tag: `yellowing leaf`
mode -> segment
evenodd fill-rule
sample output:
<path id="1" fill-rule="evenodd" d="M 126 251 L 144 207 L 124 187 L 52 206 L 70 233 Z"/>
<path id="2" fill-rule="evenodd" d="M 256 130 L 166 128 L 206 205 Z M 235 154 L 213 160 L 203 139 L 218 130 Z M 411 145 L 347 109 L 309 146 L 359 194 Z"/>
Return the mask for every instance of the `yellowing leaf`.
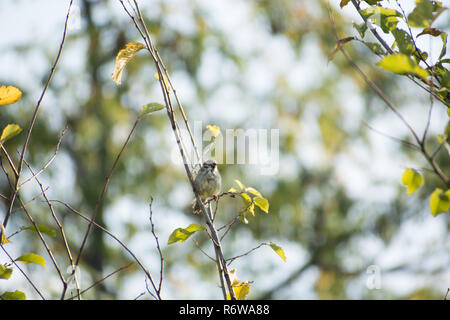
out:
<path id="1" fill-rule="evenodd" d="M 245 207 L 249 211 L 250 211 L 253 216 L 254 216 L 254 205 L 249 195 L 245 193 L 242 193 L 240 194 L 243 200 Z"/>
<path id="2" fill-rule="evenodd" d="M 1 295 L 0 296 L 0 300 L 26 300 L 26 294 L 18 290 L 17 290 L 13 292 L 6 292 Z"/>
<path id="3" fill-rule="evenodd" d="M 165 87 L 168 88 L 166 89 L 170 91 L 171 88 L 169 83 L 165 75 L 163 73 L 163 77 L 165 85 Z M 155 76 L 155 77 L 159 82 L 160 77 L 159 79 L 159 75 L 157 71 L 154 76 Z"/>
<path id="4" fill-rule="evenodd" d="M 284 252 L 283 249 L 274 243 L 272 242 L 270 242 L 269 245 L 281 258 L 283 260 L 286 262 L 286 257 Z"/>
<path id="5" fill-rule="evenodd" d="M 232 287 L 235 294 L 236 299 L 239 300 L 246 300 L 247 296 L 250 291 L 250 285 L 248 281 L 240 281 L 237 276 L 236 273 L 236 269 L 232 269 L 229 273 L 230 279 L 232 283 Z M 228 292 L 227 296 L 227 300 L 231 300 L 230 294 Z"/>
<path id="6" fill-rule="evenodd" d="M 0 265 L 0 279 L 6 279 L 6 280 L 10 278 L 12 274 L 13 270 L 12 268 L 9 268 L 3 265 Z"/>
<path id="7" fill-rule="evenodd" d="M 8 243 L 9 241 L 6 236 L 6 232 L 4 227 L 1 221 L 0 222 L 0 244 L 3 244 L 1 245 Z"/>
<path id="8" fill-rule="evenodd" d="M 29 253 L 24 255 L 23 255 L 16 259 L 16 261 L 20 261 L 25 264 L 32 263 L 38 264 L 44 266 L 45 268 L 45 259 L 39 255 L 31 253 Z"/>
<path id="9" fill-rule="evenodd" d="M 431 194 L 430 201 L 430 209 L 433 216 L 436 216 L 441 213 L 446 212 L 449 210 L 450 206 L 450 189 L 445 192 L 441 189 L 440 188 L 436 188 L 434 192 Z"/>
<path id="10" fill-rule="evenodd" d="M 238 193 L 238 190 L 236 188 L 232 187 L 227 191 L 229 192 Z"/>
<path id="11" fill-rule="evenodd" d="M 137 42 L 131 42 L 126 45 L 124 49 L 120 50 L 116 57 L 112 78 L 116 85 L 121 85 L 121 79 L 122 73 L 125 67 L 130 60 L 135 56 L 137 52 L 146 47 L 144 45 Z"/>
<path id="12" fill-rule="evenodd" d="M 205 227 L 201 225 L 197 224 L 192 224 L 185 228 L 179 228 L 175 229 L 169 237 L 168 244 L 171 244 L 177 242 L 182 242 L 189 238 L 192 234 L 196 232 L 201 230 L 205 230 Z"/>
<path id="13" fill-rule="evenodd" d="M 407 185 L 407 194 L 409 195 L 413 193 L 422 186 L 423 182 L 424 182 L 423 178 L 420 174 L 420 173 L 413 169 L 409 168 L 407 169 L 406 169 L 402 175 L 402 182 L 406 187 Z"/>
<path id="14" fill-rule="evenodd" d="M 234 180 L 237 185 L 238 185 L 241 190 L 244 190 L 245 188 L 245 187 L 240 181 L 236 179 L 237 180 Z"/>
<path id="15" fill-rule="evenodd" d="M 219 127 L 216 125 L 207 125 L 206 127 L 207 131 L 208 129 L 212 134 L 215 139 L 220 133 L 220 127 Z"/>
<path id="16" fill-rule="evenodd" d="M 3 86 L 0 87 L 0 105 L 6 105 L 14 103 L 20 99 L 22 95 L 22 92 L 17 88 L 13 86 L 7 86 L 7 87 L 3 85 Z"/>
<path id="17" fill-rule="evenodd" d="M 391 55 L 387 56 L 377 63 L 377 65 L 387 70 L 398 74 L 402 74 L 411 73 L 416 75 L 424 79 L 426 79 L 429 75 L 428 71 L 422 68 L 414 61 L 409 57 L 402 53 L 398 53 Z"/>
<path id="18" fill-rule="evenodd" d="M 263 197 L 261 193 L 257 190 L 251 187 L 247 187 L 246 189 L 245 187 L 245 191 L 249 193 L 259 197 Z"/>
<path id="19" fill-rule="evenodd" d="M 19 134 L 22 130 L 17 124 L 8 124 L 3 130 L 1 135 L 0 138 L 0 142 L 3 143 L 8 140 Z"/>
<path id="20" fill-rule="evenodd" d="M 268 200 L 262 197 L 254 197 L 253 200 L 256 206 L 257 206 L 263 211 L 266 213 L 268 213 L 269 208 L 269 204 Z"/>

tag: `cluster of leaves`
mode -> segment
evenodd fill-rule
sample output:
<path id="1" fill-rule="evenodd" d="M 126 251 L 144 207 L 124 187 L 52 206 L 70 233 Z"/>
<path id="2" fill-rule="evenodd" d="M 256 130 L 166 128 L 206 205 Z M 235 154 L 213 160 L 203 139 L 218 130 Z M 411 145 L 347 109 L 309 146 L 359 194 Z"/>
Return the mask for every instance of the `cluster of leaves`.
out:
<path id="1" fill-rule="evenodd" d="M 228 195 L 234 197 L 239 194 L 245 207 L 238 212 L 237 216 L 241 222 L 248 225 L 249 222 L 245 215 L 249 213 L 255 216 L 255 206 L 265 213 L 269 214 L 269 202 L 257 189 L 250 187 L 245 187 L 239 180 L 234 180 L 240 190 L 233 187 L 219 196 Z M 203 225 L 197 224 L 191 224 L 185 228 L 176 228 L 169 237 L 168 244 L 173 244 L 179 242 L 183 242 L 186 240 L 198 231 L 206 231 L 206 229 Z M 230 270 L 230 276 L 232 280 L 232 286 L 237 300 L 245 300 L 250 290 L 250 281 L 240 281 L 236 275 L 236 269 Z M 273 242 L 260 244 L 270 246 L 274 252 L 280 256 L 283 261 L 286 261 L 286 257 L 282 248 Z M 216 137 L 220 132 L 220 128 L 217 126 L 208 125 L 207 129 L 212 131 L 213 136 Z M 235 219 L 227 225 L 231 226 L 235 220 Z M 227 299 L 230 299 L 229 293 Z"/>
<path id="2" fill-rule="evenodd" d="M 421 79 L 430 84 L 432 75 L 436 80 L 434 91 L 441 97 L 443 102 L 449 107 L 450 105 L 450 73 L 446 65 L 450 64 L 450 59 L 445 58 L 447 43 L 447 33 L 433 27 L 433 23 L 446 8 L 442 6 L 442 1 L 416 0 L 416 6 L 409 15 L 405 15 L 403 10 L 399 11 L 391 8 L 386 8 L 380 5 L 381 0 L 358 1 L 365 2 L 370 6 L 359 11 L 364 20 L 362 24 L 353 24 L 361 37 L 361 41 L 365 43 L 374 53 L 383 57 L 378 65 L 386 70 L 399 74 L 406 75 L 412 75 Z M 433 64 L 428 63 L 429 54 L 424 50 L 418 48 L 416 42 L 417 37 L 427 35 L 433 37 L 440 37 L 442 41 L 442 47 L 437 61 Z M 366 33 L 369 28 L 373 29 L 375 24 L 386 34 L 390 34 L 395 40 L 391 48 L 384 47 L 378 43 L 368 42 L 363 41 Z M 399 27 L 399 21 L 403 21 L 408 26 L 408 30 L 404 30 Z M 347 0 L 342 0 L 340 4 L 341 8 L 347 5 L 351 1 Z M 417 28 L 421 31 L 415 37 L 411 28 Z M 351 40 L 357 39 L 353 37 Z"/>
<path id="3" fill-rule="evenodd" d="M 243 223 L 248 224 L 248 220 L 245 216 L 249 213 L 255 216 L 255 206 L 264 212 L 269 214 L 269 202 L 257 189 L 250 187 L 246 187 L 238 180 L 235 181 L 240 190 L 239 191 L 235 188 L 231 188 L 226 194 L 234 196 L 239 194 L 242 199 L 245 207 L 239 212 L 237 216 Z M 122 73 L 124 69 L 129 62 L 141 49 L 146 48 L 143 44 L 136 42 L 127 43 L 125 48 L 119 51 L 116 57 L 112 78 L 116 85 L 120 85 Z M 185 241 L 198 231 L 206 231 L 206 227 L 199 224 L 191 224 L 184 228 L 180 227 L 176 228 L 170 235 L 168 241 L 168 245 Z M 250 285 L 248 281 L 240 281 L 235 274 L 237 270 L 233 269 L 230 273 L 232 280 L 232 285 L 235 295 L 238 300 L 245 300 L 250 290 Z M 144 116 L 151 113 L 165 108 L 164 105 L 157 103 L 152 103 L 143 106 L 138 116 L 138 121 Z M 214 143 L 216 138 L 221 132 L 219 126 L 215 125 L 207 125 L 206 129 L 210 132 Z M 271 241 L 268 245 L 286 262 L 286 257 L 282 248 Z M 163 80 L 167 89 L 170 90 L 171 86 L 165 75 L 163 74 Z M 155 77 L 159 82 L 160 76 L 157 71 Z M 230 299 L 229 293 L 227 298 Z"/>
<path id="4" fill-rule="evenodd" d="M 414 9 L 407 15 L 401 6 L 397 3 L 399 10 L 383 7 L 380 0 L 373 0 L 357 1 L 343 0 L 339 3 L 342 8 L 352 2 L 365 22 L 353 25 L 362 38 L 350 37 L 340 40 L 340 45 L 344 45 L 353 40 L 357 40 L 367 45 L 374 53 L 382 58 L 376 65 L 390 72 L 415 78 L 425 84 L 431 93 L 447 106 L 447 112 L 450 117 L 450 72 L 448 68 L 450 59 L 446 58 L 448 34 L 432 25 L 445 9 L 441 1 L 417 0 Z M 430 197 L 430 212 L 435 216 L 450 209 L 450 190 L 443 190 L 439 188 L 435 188 Z M 424 50 L 418 48 L 416 39 L 423 36 L 440 37 L 442 45 L 438 58 L 434 63 L 429 59 L 429 54 Z M 413 193 L 423 185 L 424 179 L 418 170 L 411 168 L 407 168 L 402 175 L 402 182 L 407 188 L 408 195 Z M 364 38 L 368 29 L 377 34 L 375 26 L 382 30 L 384 34 L 392 36 L 395 40 L 390 48 L 379 36 L 379 43 L 365 42 Z M 449 151 L 450 147 L 448 143 L 450 120 L 444 133 L 438 136 L 440 147 L 445 146 Z M 358 6 L 365 1 L 367 8 L 363 9 Z M 400 21 L 407 26 L 407 30 L 402 30 Z M 329 59 L 332 58 L 337 49 L 336 47 Z"/>
<path id="5" fill-rule="evenodd" d="M 34 263 L 45 267 L 45 259 L 40 255 L 32 253 L 27 253 L 15 259 L 13 262 L 0 265 L 0 280 L 8 280 L 11 276 L 14 270 L 13 265 L 17 262 L 22 262 L 23 264 Z M 17 88 L 13 86 L 0 86 L 0 106 L 12 104 L 18 101 L 22 97 L 22 92 Z M 18 124 L 8 124 L 2 131 L 0 138 L 0 145 L 3 150 L 5 142 L 19 134 L 22 130 Z M 24 292 L 16 290 L 14 292 L 10 291 L 4 292 L 0 294 L 0 300 L 26 300 L 26 296 Z M 4 225 L 0 222 L 0 244 L 2 246 L 10 242 L 6 236 Z M 55 235 L 54 231 L 49 229 L 44 226 L 37 226 L 41 231 L 50 234 Z M 36 231 L 35 226 L 29 226 L 25 227 L 22 227 L 21 230 L 27 230 Z"/>

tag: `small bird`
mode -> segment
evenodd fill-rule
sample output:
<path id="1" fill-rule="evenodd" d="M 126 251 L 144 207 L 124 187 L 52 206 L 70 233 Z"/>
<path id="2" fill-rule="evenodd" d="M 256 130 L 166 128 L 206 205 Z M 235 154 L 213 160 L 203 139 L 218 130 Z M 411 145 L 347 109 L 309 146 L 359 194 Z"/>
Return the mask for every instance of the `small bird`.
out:
<path id="1" fill-rule="evenodd" d="M 206 160 L 203 164 L 200 170 L 195 179 L 194 183 L 199 194 L 203 202 L 208 198 L 213 196 L 217 196 L 220 192 L 221 188 L 221 176 L 219 172 L 217 167 L 217 163 L 213 160 Z M 192 203 L 192 207 L 195 214 L 199 214 L 201 211 L 200 205 L 197 202 L 195 198 Z"/>

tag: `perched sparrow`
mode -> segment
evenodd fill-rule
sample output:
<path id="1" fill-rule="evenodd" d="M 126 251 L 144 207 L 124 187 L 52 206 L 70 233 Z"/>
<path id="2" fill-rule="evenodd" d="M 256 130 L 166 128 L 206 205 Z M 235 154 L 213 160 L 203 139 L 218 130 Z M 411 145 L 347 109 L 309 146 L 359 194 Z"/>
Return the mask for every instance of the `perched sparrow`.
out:
<path id="1" fill-rule="evenodd" d="M 218 170 L 216 162 L 213 160 L 208 160 L 204 162 L 194 182 L 196 187 L 203 202 L 210 197 L 218 195 L 221 189 L 221 176 Z M 195 198 L 192 203 L 192 207 L 195 214 L 201 213 L 201 209 Z"/>

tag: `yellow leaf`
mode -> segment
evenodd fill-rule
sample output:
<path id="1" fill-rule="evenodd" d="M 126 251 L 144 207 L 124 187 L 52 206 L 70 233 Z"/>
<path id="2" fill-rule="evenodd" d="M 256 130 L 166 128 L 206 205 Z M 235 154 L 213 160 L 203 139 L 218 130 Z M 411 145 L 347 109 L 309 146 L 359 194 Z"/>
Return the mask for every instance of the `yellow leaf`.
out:
<path id="1" fill-rule="evenodd" d="M 0 105 L 6 105 L 14 103 L 20 99 L 22 95 L 22 92 L 17 88 L 13 86 L 9 86 L 7 87 L 3 85 L 3 86 L 0 87 Z"/>
<path id="2" fill-rule="evenodd" d="M 216 125 L 208 125 L 207 124 L 206 129 L 209 130 L 212 134 L 215 139 L 220 133 L 220 127 Z"/>
<path id="3" fill-rule="evenodd" d="M 240 281 L 237 276 L 236 273 L 236 269 L 232 269 L 229 273 L 230 279 L 232 283 L 232 287 L 235 294 L 237 300 L 246 300 L 247 295 L 250 291 L 250 285 L 248 281 Z M 231 300 L 230 294 L 227 294 L 227 300 Z"/>
<path id="4" fill-rule="evenodd" d="M 8 140 L 19 134 L 22 130 L 17 124 L 8 124 L 4 129 L 2 133 L 0 138 L 0 142 L 3 143 Z"/>
<path id="5" fill-rule="evenodd" d="M 279 246 L 272 242 L 269 243 L 270 247 L 281 257 L 282 261 L 283 259 L 286 263 L 286 257 L 283 249 Z"/>
<path id="6" fill-rule="evenodd" d="M 236 180 L 238 179 L 234 180 L 241 190 L 245 189 L 244 185 L 238 180 Z"/>
<path id="7" fill-rule="evenodd" d="M 0 221 L 0 244 L 2 244 L 2 245 L 9 242 L 9 240 L 7 238 L 5 233 L 6 233 L 5 229 L 2 223 Z"/>
<path id="8" fill-rule="evenodd" d="M 259 197 L 263 197 L 261 193 L 257 190 L 251 187 L 248 187 L 244 190 L 247 192 L 254 195 Z"/>
<path id="9" fill-rule="evenodd" d="M 168 88 L 166 89 L 170 91 L 170 89 L 171 89 L 168 81 L 165 75 L 163 73 L 163 77 L 165 85 L 165 87 Z M 157 71 L 154 76 L 155 76 L 155 77 L 159 82 L 160 77 L 159 79 L 159 75 Z"/>
<path id="10" fill-rule="evenodd" d="M 254 197 L 253 200 L 255 205 L 257 205 L 260 209 L 266 213 L 268 213 L 269 209 L 269 204 L 268 200 L 262 197 Z"/>
<path id="11" fill-rule="evenodd" d="M 116 85 L 121 85 L 121 80 L 122 72 L 125 67 L 130 60 L 135 56 L 137 52 L 146 47 L 144 45 L 137 42 L 131 42 L 126 44 L 125 48 L 119 51 L 119 53 L 117 54 L 114 68 L 112 78 Z"/>

